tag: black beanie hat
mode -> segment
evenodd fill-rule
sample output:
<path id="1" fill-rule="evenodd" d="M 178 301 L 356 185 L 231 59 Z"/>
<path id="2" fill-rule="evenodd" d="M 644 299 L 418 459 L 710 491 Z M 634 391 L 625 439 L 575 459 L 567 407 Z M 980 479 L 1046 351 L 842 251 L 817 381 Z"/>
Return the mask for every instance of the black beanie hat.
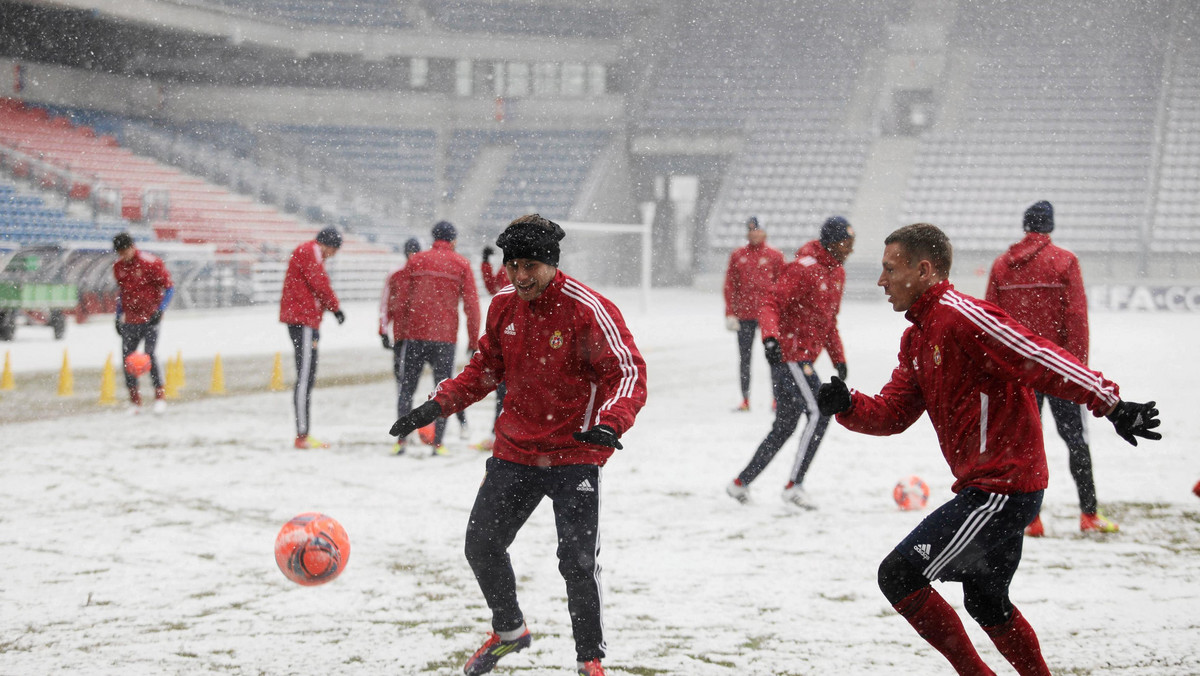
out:
<path id="1" fill-rule="evenodd" d="M 822 245 L 828 245 L 845 240 L 854 235 L 848 220 L 841 216 L 830 216 L 822 225 L 819 238 Z"/>
<path id="2" fill-rule="evenodd" d="M 433 226 L 432 231 L 433 240 L 448 241 L 454 241 L 457 237 L 456 227 L 448 221 L 440 221 Z"/>
<path id="3" fill-rule="evenodd" d="M 761 226 L 757 216 L 750 216 L 746 222 L 746 226 L 748 231 L 758 230 L 761 229 Z"/>
<path id="4" fill-rule="evenodd" d="M 410 257 L 411 255 L 421 251 L 421 246 L 419 240 L 413 236 L 404 242 L 403 251 L 406 257 Z"/>
<path id="5" fill-rule="evenodd" d="M 557 267 L 560 254 L 559 241 L 565 237 L 565 231 L 557 224 L 536 214 L 530 214 L 516 219 L 509 224 L 496 240 L 496 245 L 503 250 L 503 263 L 517 259 L 527 259 L 536 260 Z"/>
<path id="6" fill-rule="evenodd" d="M 1023 227 L 1025 232 L 1049 233 L 1053 231 L 1054 227 L 1054 216 L 1052 204 L 1049 201 L 1041 200 L 1032 205 L 1025 211 Z"/>
<path id="7" fill-rule="evenodd" d="M 318 243 L 327 246 L 337 249 L 341 247 L 343 239 L 341 233 L 337 231 L 334 227 L 326 227 L 319 232 L 315 238 Z"/>
<path id="8" fill-rule="evenodd" d="M 130 234 L 126 232 L 122 232 L 113 237 L 113 250 L 120 252 L 133 246 L 134 242 Z"/>

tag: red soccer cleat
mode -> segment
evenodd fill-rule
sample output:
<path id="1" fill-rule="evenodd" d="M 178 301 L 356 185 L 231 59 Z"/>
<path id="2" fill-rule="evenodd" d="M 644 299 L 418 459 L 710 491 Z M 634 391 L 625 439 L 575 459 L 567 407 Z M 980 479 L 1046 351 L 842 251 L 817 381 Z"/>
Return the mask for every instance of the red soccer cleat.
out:
<path id="1" fill-rule="evenodd" d="M 736 412 L 747 412 L 751 409 L 748 400 L 749 399 L 744 399 L 738 407 L 733 410 Z"/>
<path id="2" fill-rule="evenodd" d="M 532 636 L 527 627 L 522 635 L 512 641 L 503 641 L 495 632 L 489 632 L 487 640 L 468 660 L 463 669 L 465 676 L 476 676 L 490 672 L 495 666 L 500 658 L 511 653 L 518 652 L 530 646 L 532 641 Z"/>
<path id="3" fill-rule="evenodd" d="M 1043 537 L 1045 533 L 1044 527 L 1039 514 L 1025 529 L 1024 534 L 1028 537 Z"/>
<path id="4" fill-rule="evenodd" d="M 577 672 L 578 676 L 605 676 L 606 673 L 599 659 L 594 659 L 584 663 L 579 663 Z"/>
<path id="5" fill-rule="evenodd" d="M 303 450 L 310 449 L 324 449 L 329 448 L 329 444 L 318 440 L 308 435 L 298 436 L 294 443 L 294 448 Z"/>
<path id="6" fill-rule="evenodd" d="M 1099 513 L 1083 513 L 1080 518 L 1080 531 L 1086 533 L 1090 532 L 1109 533 L 1115 533 L 1119 531 L 1119 526 Z"/>

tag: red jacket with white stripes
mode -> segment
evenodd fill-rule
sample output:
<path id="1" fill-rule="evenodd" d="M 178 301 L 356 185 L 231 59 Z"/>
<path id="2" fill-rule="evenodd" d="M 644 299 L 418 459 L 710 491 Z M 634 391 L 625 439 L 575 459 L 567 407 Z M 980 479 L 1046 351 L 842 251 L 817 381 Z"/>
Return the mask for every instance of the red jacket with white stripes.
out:
<path id="1" fill-rule="evenodd" d="M 763 338 L 773 337 L 778 339 L 785 362 L 815 361 L 823 349 L 827 349 L 833 363 L 845 363 L 845 356 L 837 325 L 837 319 L 845 283 L 845 269 L 817 240 L 806 243 L 798 250 L 796 260 L 786 265 L 771 293 L 766 294 L 759 317 L 760 327 Z"/>
<path id="2" fill-rule="evenodd" d="M 510 280 L 504 267 L 502 266 L 497 270 L 493 271 L 493 266 L 487 261 L 481 262 L 480 270 L 484 283 L 486 289 L 489 294 L 496 294 L 504 287 L 510 284 Z"/>
<path id="3" fill-rule="evenodd" d="M 987 287 L 985 299 L 1001 307 L 1020 323 L 1068 351 L 1084 364 L 1088 362 L 1089 336 L 1087 302 L 1080 266 L 1075 255 L 1067 250 L 1052 244 L 1049 235 L 1031 232 L 995 260 Z"/>
<path id="4" fill-rule="evenodd" d="M 724 282 L 725 314 L 746 320 L 758 320 L 763 300 L 777 280 L 785 264 L 784 258 L 781 252 L 764 243 L 758 246 L 750 245 L 734 250 L 731 254 Z"/>
<path id="5" fill-rule="evenodd" d="M 320 246 L 314 239 L 298 246 L 292 253 L 284 279 L 280 305 L 280 321 L 290 325 L 303 325 L 319 330 L 324 311 L 336 312 L 340 306 L 324 266 L 324 260 Z"/>
<path id="6" fill-rule="evenodd" d="M 437 240 L 429 250 L 413 254 L 405 266 L 390 276 L 388 283 L 386 311 L 381 319 L 380 333 L 384 333 L 388 322 L 391 323 L 393 339 L 398 341 L 407 339 L 454 343 L 458 336 L 458 305 L 461 298 L 467 324 L 468 349 L 477 349 L 480 326 L 480 309 L 476 284 L 469 261 L 457 253 L 449 242 Z"/>
<path id="7" fill-rule="evenodd" d="M 838 415 L 837 421 L 853 431 L 886 436 L 905 430 L 927 411 L 937 434 L 942 452 L 956 479 L 952 490 L 974 487 L 1000 494 L 1031 492 L 1046 489 L 1048 472 L 1034 390 L 1086 405 L 1097 417 L 1109 411 L 1119 400 L 1118 386 L 1085 366 L 1063 349 L 1029 331 L 995 305 L 958 293 L 948 281 L 941 282 L 921 295 L 905 315 L 912 324 L 902 336 L 898 365 L 878 396 L 871 397 L 853 390 L 851 409 Z"/>
<path id="8" fill-rule="evenodd" d="M 119 289 L 121 309 L 127 323 L 138 324 L 146 323 L 158 309 L 167 290 L 173 286 L 172 280 L 164 263 L 159 257 L 144 251 L 138 250 L 130 261 L 119 259 L 113 264 L 113 274 Z"/>
<path id="9" fill-rule="evenodd" d="M 494 457 L 532 467 L 584 464 L 604 465 L 614 449 L 576 441 L 572 434 L 604 423 L 620 436 L 629 429 L 646 399 L 646 366 L 620 313 L 612 302 L 559 270 L 540 296 L 529 303 L 518 298 L 511 286 L 500 291 L 492 300 L 479 350 L 458 377 L 441 382 L 432 396 L 447 417 L 483 398 L 502 380 L 507 388 L 503 409 L 495 425 Z"/>

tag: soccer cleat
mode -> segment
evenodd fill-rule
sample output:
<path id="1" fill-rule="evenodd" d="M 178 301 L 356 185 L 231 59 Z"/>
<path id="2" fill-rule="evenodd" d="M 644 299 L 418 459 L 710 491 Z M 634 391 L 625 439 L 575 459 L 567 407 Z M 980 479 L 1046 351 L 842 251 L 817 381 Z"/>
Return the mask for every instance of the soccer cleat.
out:
<path id="1" fill-rule="evenodd" d="M 749 488 L 739 479 L 735 478 L 726 488 L 726 493 L 740 503 L 745 505 L 749 500 Z"/>
<path id="2" fill-rule="evenodd" d="M 605 676 L 606 673 L 599 659 L 594 659 L 584 663 L 577 663 L 578 670 L 577 672 L 578 676 Z"/>
<path id="3" fill-rule="evenodd" d="M 748 400 L 749 399 L 744 399 L 738 407 L 733 410 L 736 412 L 747 412 L 751 409 Z"/>
<path id="4" fill-rule="evenodd" d="M 130 403 L 126 409 L 126 414 L 131 416 L 135 416 L 141 413 L 141 404 Z"/>
<path id="5" fill-rule="evenodd" d="M 1097 512 L 1098 513 L 1082 513 L 1080 519 L 1080 531 L 1085 533 L 1089 532 L 1110 533 L 1115 533 L 1119 531 L 1118 525 Z"/>
<path id="6" fill-rule="evenodd" d="M 494 439 L 490 437 L 470 446 L 472 448 L 479 451 L 489 452 L 492 450 L 494 443 Z"/>
<path id="7" fill-rule="evenodd" d="M 1039 514 L 1029 525 L 1027 525 L 1024 531 L 1025 536 L 1030 537 L 1043 537 L 1045 534 L 1045 530 Z"/>
<path id="8" fill-rule="evenodd" d="M 435 457 L 448 455 L 448 448 L 444 445 L 439 445 L 434 448 L 431 455 Z"/>
<path id="9" fill-rule="evenodd" d="M 153 413 L 157 414 L 161 414 L 165 412 L 167 405 L 165 399 L 159 398 L 154 401 L 152 408 Z"/>
<path id="10" fill-rule="evenodd" d="M 781 494 L 781 498 L 786 504 L 807 510 L 816 510 L 817 506 L 810 499 L 808 495 L 801 486 L 789 482 Z"/>
<path id="11" fill-rule="evenodd" d="M 322 449 L 329 448 L 329 444 L 316 439 L 313 436 L 306 435 L 296 437 L 294 445 L 295 449 Z"/>
<path id="12" fill-rule="evenodd" d="M 391 453 L 395 456 L 401 456 L 405 454 L 406 449 L 404 440 L 398 440 L 393 443 Z"/>
<path id="13" fill-rule="evenodd" d="M 533 637 L 527 627 L 522 635 L 512 641 L 503 641 L 495 632 L 489 632 L 487 640 L 468 660 L 462 669 L 467 676 L 475 676 L 490 672 L 495 666 L 499 659 L 511 653 L 518 652 L 530 646 Z"/>

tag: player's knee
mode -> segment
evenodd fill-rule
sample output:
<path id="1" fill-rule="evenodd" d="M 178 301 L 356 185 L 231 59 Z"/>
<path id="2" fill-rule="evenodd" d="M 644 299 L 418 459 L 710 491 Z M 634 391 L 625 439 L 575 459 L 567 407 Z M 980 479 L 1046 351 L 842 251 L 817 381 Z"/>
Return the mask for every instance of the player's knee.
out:
<path id="1" fill-rule="evenodd" d="M 1005 623 L 1011 615 L 1012 607 L 1006 590 L 990 590 L 984 587 L 974 585 L 964 584 L 964 608 L 971 617 L 982 627 L 993 627 Z"/>
<path id="2" fill-rule="evenodd" d="M 882 561 L 878 570 L 878 584 L 881 591 L 890 603 L 894 605 L 918 590 L 929 585 L 929 580 L 914 566 L 893 549 Z"/>

